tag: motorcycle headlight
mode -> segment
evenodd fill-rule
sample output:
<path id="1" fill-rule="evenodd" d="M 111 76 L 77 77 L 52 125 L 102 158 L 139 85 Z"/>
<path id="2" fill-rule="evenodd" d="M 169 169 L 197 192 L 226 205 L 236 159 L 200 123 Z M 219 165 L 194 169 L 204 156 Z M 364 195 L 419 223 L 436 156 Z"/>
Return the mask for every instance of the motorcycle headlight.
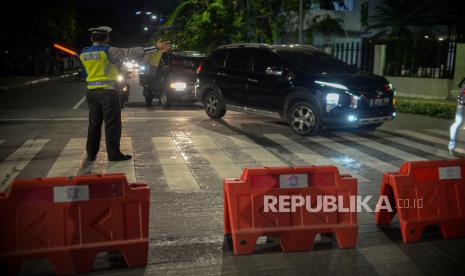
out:
<path id="1" fill-rule="evenodd" d="M 125 62 L 124 64 L 128 69 L 132 69 L 134 67 L 134 63 L 132 62 Z"/>

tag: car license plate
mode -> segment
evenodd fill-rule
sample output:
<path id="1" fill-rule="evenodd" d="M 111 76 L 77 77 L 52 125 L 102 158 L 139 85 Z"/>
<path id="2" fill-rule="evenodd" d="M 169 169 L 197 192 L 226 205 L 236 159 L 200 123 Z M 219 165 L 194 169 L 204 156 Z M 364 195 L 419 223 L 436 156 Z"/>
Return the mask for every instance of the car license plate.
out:
<path id="1" fill-rule="evenodd" d="M 370 102 L 370 106 L 384 106 L 389 104 L 389 98 L 377 98 L 375 99 L 371 99 Z"/>

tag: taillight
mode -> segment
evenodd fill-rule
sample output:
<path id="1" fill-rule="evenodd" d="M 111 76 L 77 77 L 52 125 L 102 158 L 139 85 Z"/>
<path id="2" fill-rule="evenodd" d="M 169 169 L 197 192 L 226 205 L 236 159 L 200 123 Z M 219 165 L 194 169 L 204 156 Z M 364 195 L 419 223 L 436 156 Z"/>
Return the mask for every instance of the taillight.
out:
<path id="1" fill-rule="evenodd" d="M 196 73 L 200 73 L 201 72 L 203 68 L 201 62 L 197 68 Z"/>
<path id="2" fill-rule="evenodd" d="M 393 91 L 393 87 L 391 83 L 388 83 L 384 85 L 384 90 L 387 92 L 391 92 Z"/>

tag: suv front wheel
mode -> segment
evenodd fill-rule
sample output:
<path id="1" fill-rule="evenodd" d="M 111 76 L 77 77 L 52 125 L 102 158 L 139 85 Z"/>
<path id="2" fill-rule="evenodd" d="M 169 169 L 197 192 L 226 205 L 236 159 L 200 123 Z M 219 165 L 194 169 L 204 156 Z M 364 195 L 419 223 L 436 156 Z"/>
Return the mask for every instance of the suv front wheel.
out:
<path id="1" fill-rule="evenodd" d="M 315 105 L 312 102 L 302 101 L 296 103 L 289 108 L 288 119 L 289 125 L 295 133 L 304 136 L 311 136 L 316 135 L 320 132 L 321 128 L 321 114 Z"/>
<path id="2" fill-rule="evenodd" d="M 206 94 L 204 98 L 204 109 L 208 116 L 214 119 L 218 119 L 224 116 L 226 112 L 226 108 L 223 100 L 219 93 L 211 90 L 211 91 L 206 92 Z"/>

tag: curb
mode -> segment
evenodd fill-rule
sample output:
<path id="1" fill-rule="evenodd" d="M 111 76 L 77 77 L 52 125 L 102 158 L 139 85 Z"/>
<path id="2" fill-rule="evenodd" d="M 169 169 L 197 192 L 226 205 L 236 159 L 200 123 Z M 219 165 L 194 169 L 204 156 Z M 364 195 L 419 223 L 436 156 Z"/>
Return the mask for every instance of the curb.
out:
<path id="1" fill-rule="evenodd" d="M 19 88 L 25 87 L 47 82 L 52 81 L 59 80 L 65 78 L 66 78 L 77 75 L 79 73 L 75 72 L 74 73 L 62 75 L 60 76 L 51 78 L 47 77 L 30 81 L 17 85 L 13 87 L 0 87 L 0 92 L 2 92 L 12 90 Z"/>

